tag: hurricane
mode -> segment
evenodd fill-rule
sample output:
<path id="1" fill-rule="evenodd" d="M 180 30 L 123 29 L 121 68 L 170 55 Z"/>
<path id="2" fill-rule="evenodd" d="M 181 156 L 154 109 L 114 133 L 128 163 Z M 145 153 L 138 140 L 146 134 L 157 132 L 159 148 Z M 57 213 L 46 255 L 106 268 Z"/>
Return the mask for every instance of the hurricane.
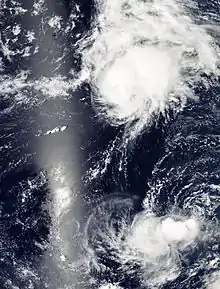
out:
<path id="1" fill-rule="evenodd" d="M 83 68 L 89 72 L 93 94 L 92 101 L 95 109 L 100 117 L 114 126 L 125 124 L 129 125 L 130 135 L 133 139 L 146 127 L 151 125 L 160 114 L 166 115 L 171 107 L 176 113 L 186 105 L 188 99 L 197 99 L 193 86 L 200 83 L 209 86 L 219 74 L 219 49 L 214 36 L 207 32 L 206 21 L 206 15 L 198 14 L 198 7 L 194 1 L 179 1 L 175 0 L 169 1 L 131 1 L 95 1 L 97 13 L 94 21 L 95 23 L 92 35 L 85 42 L 91 46 L 83 51 Z M 217 19 L 212 19 L 208 21 L 213 31 L 217 30 Z M 207 80 L 206 76 L 211 76 L 213 80 Z"/>

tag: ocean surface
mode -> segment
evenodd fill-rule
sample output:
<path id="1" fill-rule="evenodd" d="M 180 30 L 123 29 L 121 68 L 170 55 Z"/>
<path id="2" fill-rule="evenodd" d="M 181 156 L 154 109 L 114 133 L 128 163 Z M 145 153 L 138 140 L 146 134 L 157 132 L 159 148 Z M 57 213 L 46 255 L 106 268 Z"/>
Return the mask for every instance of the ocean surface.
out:
<path id="1" fill-rule="evenodd" d="M 220 289 L 220 87 L 219 83 L 220 69 L 220 2 L 216 0 L 205 1 L 183 0 L 107 0 L 103 1 L 67 0 L 0 0 L 0 289 L 204 289 Z"/>

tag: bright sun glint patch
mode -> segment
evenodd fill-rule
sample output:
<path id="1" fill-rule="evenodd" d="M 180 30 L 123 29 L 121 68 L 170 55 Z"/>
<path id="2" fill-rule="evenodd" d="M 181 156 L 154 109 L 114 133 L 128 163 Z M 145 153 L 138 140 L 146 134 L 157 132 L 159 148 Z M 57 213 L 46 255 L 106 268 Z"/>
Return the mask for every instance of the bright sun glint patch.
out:
<path id="1" fill-rule="evenodd" d="M 150 124 L 157 114 L 165 114 L 167 109 L 171 107 L 177 111 L 183 107 L 187 98 L 195 97 L 192 85 L 202 81 L 206 86 L 208 83 L 203 80 L 202 74 L 218 76 L 219 52 L 214 40 L 207 32 L 204 26 L 197 24 L 195 19 L 190 14 L 190 6 L 192 2 L 188 1 L 180 2 L 176 0 L 153 1 L 119 0 L 108 0 L 101 3 L 97 0 L 98 20 L 99 30 L 95 29 L 93 34 L 89 40 L 90 46 L 85 45 L 82 50 L 83 58 L 83 69 L 90 73 L 90 81 L 94 91 L 93 104 L 98 114 L 103 117 L 112 125 L 129 124 L 135 123 L 130 132 L 133 137 L 137 136 L 143 128 Z"/>

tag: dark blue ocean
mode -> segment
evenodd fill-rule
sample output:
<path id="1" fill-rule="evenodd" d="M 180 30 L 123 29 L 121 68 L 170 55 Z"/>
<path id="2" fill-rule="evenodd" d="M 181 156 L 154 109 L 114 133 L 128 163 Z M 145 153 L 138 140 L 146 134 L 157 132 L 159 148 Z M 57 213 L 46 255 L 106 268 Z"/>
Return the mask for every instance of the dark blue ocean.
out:
<path id="1" fill-rule="evenodd" d="M 80 69 L 81 57 L 78 51 L 78 40 L 84 37 L 91 27 L 95 11 L 95 2 L 82 0 L 20 1 L 2 0 L 0 4 L 0 289 L 28 289 L 101 288 L 101 284 L 114 284 L 120 287 L 104 287 L 102 288 L 147 289 L 177 289 L 216 288 L 207 286 L 207 282 L 220 268 L 219 218 L 220 213 L 220 88 L 216 82 L 210 87 L 206 87 L 201 83 L 193 88 L 198 97 L 197 101 L 189 100 L 183 110 L 176 114 L 169 111 L 169 121 L 162 115 L 123 151 L 120 146 L 123 138 L 124 125 L 115 127 L 98 118 L 91 102 L 91 88 L 89 83 L 85 82 L 74 90 L 69 83 L 74 81 L 74 76 Z M 186 247 L 178 260 L 181 271 L 178 276 L 159 285 L 151 285 L 140 281 L 140 263 L 129 264 L 124 268 L 116 258 L 114 250 L 100 237 L 99 230 L 105 230 L 102 226 L 102 220 L 107 216 L 114 219 L 115 232 L 120 232 L 123 215 L 127 216 L 126 222 L 132 222 L 136 215 L 144 211 L 143 204 L 147 195 L 153 203 L 153 213 L 160 218 L 169 215 L 187 216 L 193 209 L 203 220 L 201 230 L 203 234 L 210 237 Z M 84 243 L 86 236 L 90 247 L 94 250 L 99 263 L 103 266 L 104 270 L 97 270 L 88 264 L 87 250 Z M 199 1 L 200 10 L 219 11 L 219 3 Z M 99 171 L 96 176 L 93 169 L 98 165 Z M 100 211 L 99 206 L 104 201 L 104 211 Z M 48 20 L 57 15 L 53 23 Z M 101 251 L 100 244 L 106 249 Z M 67 93 L 62 95 L 63 88 Z M 49 85 L 47 79 L 52 80 Z M 122 170 L 118 169 L 122 163 Z"/>

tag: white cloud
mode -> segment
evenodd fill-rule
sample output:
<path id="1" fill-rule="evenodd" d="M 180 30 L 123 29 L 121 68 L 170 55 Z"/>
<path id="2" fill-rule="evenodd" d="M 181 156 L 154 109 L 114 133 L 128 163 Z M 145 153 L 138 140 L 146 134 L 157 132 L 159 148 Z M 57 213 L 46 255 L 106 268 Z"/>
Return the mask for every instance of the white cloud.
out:
<path id="1" fill-rule="evenodd" d="M 196 25 L 187 8 L 188 1 L 182 2 L 175 0 L 152 1 L 120 0 L 107 0 L 103 6 L 97 1 L 99 8 L 98 24 L 100 27 L 99 31 L 95 30 L 90 40 L 93 41 L 93 45 L 83 51 L 84 69 L 90 71 L 92 84 L 94 90 L 93 103 L 99 115 L 103 116 L 113 125 L 138 121 L 133 132 L 134 137 L 146 126 L 150 124 L 154 116 L 160 113 L 165 113 L 167 108 L 172 104 L 178 111 L 186 102 L 186 98 L 195 97 L 194 93 L 189 84 L 193 84 L 202 80 L 201 73 L 218 75 L 219 52 L 212 38 L 207 33 L 204 26 Z"/>

